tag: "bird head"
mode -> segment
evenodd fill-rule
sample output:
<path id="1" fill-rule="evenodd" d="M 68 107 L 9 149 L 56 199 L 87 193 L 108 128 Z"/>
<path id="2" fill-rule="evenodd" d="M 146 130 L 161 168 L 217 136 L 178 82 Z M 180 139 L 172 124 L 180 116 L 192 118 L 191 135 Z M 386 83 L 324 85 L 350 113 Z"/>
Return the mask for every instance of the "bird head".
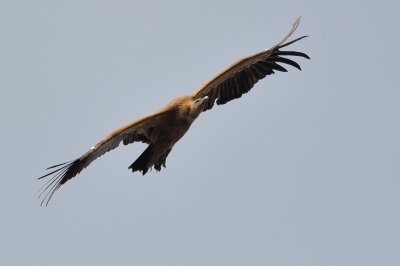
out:
<path id="1" fill-rule="evenodd" d="M 203 113 L 204 108 L 208 102 L 209 98 L 208 96 L 204 96 L 204 97 L 196 99 L 193 100 L 191 105 L 190 112 L 190 116 L 194 119 L 195 119 L 199 116 L 202 111 Z"/>

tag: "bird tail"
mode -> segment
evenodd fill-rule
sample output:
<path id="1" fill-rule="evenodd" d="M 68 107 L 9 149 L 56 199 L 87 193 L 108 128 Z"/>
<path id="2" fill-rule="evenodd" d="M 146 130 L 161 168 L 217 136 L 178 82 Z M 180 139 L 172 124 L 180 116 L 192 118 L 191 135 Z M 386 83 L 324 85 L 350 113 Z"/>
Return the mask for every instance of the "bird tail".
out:
<path id="1" fill-rule="evenodd" d="M 139 171 L 141 171 L 144 176 L 148 171 L 150 167 L 148 164 L 149 164 L 150 150 L 150 144 L 141 155 L 128 167 L 128 169 L 132 169 L 132 172 Z"/>

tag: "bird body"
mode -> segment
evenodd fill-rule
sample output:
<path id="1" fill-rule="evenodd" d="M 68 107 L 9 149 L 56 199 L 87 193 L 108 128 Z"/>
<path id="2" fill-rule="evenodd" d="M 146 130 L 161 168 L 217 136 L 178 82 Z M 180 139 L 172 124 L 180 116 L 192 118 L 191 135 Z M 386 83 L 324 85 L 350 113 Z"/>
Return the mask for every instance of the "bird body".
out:
<path id="1" fill-rule="evenodd" d="M 134 172 L 140 170 L 144 175 L 153 165 L 156 170 L 161 171 L 161 166 L 165 166 L 167 156 L 172 149 L 175 143 L 181 139 L 188 130 L 193 122 L 203 110 L 202 108 L 208 99 L 207 96 L 198 100 L 194 100 L 189 96 L 184 96 L 176 98 L 172 101 L 161 110 L 161 112 L 165 112 L 165 118 L 156 126 L 149 129 L 148 134 L 149 145 L 146 149 L 132 165 L 128 167 Z"/>
<path id="2" fill-rule="evenodd" d="M 134 172 L 139 170 L 143 175 L 153 168 L 159 172 L 166 165 L 166 160 L 174 145 L 183 137 L 197 117 L 202 113 L 213 108 L 214 104 L 221 105 L 238 98 L 250 91 L 253 86 L 260 80 L 276 71 L 288 72 L 281 64 L 290 65 L 301 70 L 300 65 L 286 56 L 309 58 L 305 53 L 294 51 L 285 51 L 279 50 L 307 36 L 301 37 L 286 43 L 287 39 L 293 34 L 300 22 L 300 17 L 293 25 L 292 29 L 281 42 L 270 48 L 248 57 L 243 58 L 230 65 L 212 78 L 205 82 L 192 93 L 175 99 L 155 113 L 145 116 L 112 131 L 80 157 L 72 161 L 46 168 L 51 172 L 40 177 L 40 179 L 53 175 L 43 187 L 41 195 L 44 195 L 41 203 L 47 205 L 54 193 L 59 187 L 78 174 L 92 162 L 105 153 L 118 147 L 121 142 L 126 145 L 136 142 L 148 143 L 147 149 L 128 167 Z"/>

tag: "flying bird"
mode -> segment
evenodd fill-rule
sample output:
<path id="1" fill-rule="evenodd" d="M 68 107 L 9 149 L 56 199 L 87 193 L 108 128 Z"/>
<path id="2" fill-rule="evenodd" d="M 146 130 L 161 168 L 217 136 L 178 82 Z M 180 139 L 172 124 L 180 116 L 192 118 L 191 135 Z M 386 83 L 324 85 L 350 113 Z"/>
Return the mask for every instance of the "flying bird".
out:
<path id="1" fill-rule="evenodd" d="M 148 143 L 147 149 L 128 167 L 134 172 L 139 171 L 144 175 L 152 168 L 158 171 L 166 167 L 166 160 L 174 145 L 183 137 L 197 117 L 202 113 L 213 108 L 214 104 L 221 105 L 238 98 L 250 91 L 257 82 L 267 76 L 279 72 L 288 72 L 281 64 L 286 64 L 301 70 L 300 65 L 288 57 L 301 57 L 311 59 L 305 53 L 281 49 L 308 36 L 305 36 L 286 42 L 297 28 L 300 22 L 299 17 L 293 25 L 289 33 L 284 37 L 282 41 L 272 47 L 250 56 L 238 60 L 201 85 L 191 94 L 176 98 L 158 111 L 149 115 L 140 118 L 112 131 L 80 157 L 74 160 L 47 168 L 50 172 L 38 178 L 52 177 L 42 186 L 40 194 L 42 198 L 41 205 L 48 204 L 54 193 L 64 184 L 78 174 L 100 156 L 118 147 L 121 142 L 126 145 L 136 142 Z"/>

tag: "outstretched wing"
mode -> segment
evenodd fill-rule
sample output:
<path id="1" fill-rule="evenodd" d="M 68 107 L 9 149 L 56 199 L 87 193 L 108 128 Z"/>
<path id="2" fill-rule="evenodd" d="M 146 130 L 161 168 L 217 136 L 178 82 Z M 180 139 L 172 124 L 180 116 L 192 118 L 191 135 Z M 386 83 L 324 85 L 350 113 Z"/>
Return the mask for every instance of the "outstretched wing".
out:
<path id="1" fill-rule="evenodd" d="M 204 108 L 204 112 L 210 109 L 214 106 L 215 100 L 218 105 L 224 104 L 234 99 L 240 98 L 244 94 L 250 91 L 251 88 L 261 79 L 268 75 L 276 73 L 274 71 L 288 72 L 285 68 L 278 63 L 287 64 L 301 70 L 300 65 L 291 59 L 286 58 L 286 56 L 295 56 L 310 59 L 309 56 L 304 53 L 295 51 L 281 51 L 280 49 L 300 40 L 308 36 L 303 36 L 292 41 L 285 43 L 297 28 L 300 22 L 300 18 L 298 18 L 293 25 L 291 31 L 287 34 L 283 40 L 274 46 L 261 52 L 248 57 L 243 58 L 230 65 L 215 76 L 203 84 L 192 93 L 192 97 L 195 99 L 202 98 L 208 95 L 209 99 L 207 104 Z"/>
<path id="2" fill-rule="evenodd" d="M 53 175 L 43 186 L 41 190 L 40 197 L 43 197 L 41 205 L 45 204 L 47 205 L 54 193 L 59 187 L 78 174 L 91 163 L 96 159 L 107 152 L 117 148 L 121 142 L 125 145 L 136 142 L 150 143 L 151 135 L 155 127 L 157 127 L 167 115 L 168 110 L 163 110 L 159 112 L 151 115 L 149 115 L 141 118 L 114 130 L 105 137 L 88 151 L 79 158 L 72 161 L 52 166 L 46 169 L 51 171 L 51 172 L 38 178 L 40 179 Z"/>

